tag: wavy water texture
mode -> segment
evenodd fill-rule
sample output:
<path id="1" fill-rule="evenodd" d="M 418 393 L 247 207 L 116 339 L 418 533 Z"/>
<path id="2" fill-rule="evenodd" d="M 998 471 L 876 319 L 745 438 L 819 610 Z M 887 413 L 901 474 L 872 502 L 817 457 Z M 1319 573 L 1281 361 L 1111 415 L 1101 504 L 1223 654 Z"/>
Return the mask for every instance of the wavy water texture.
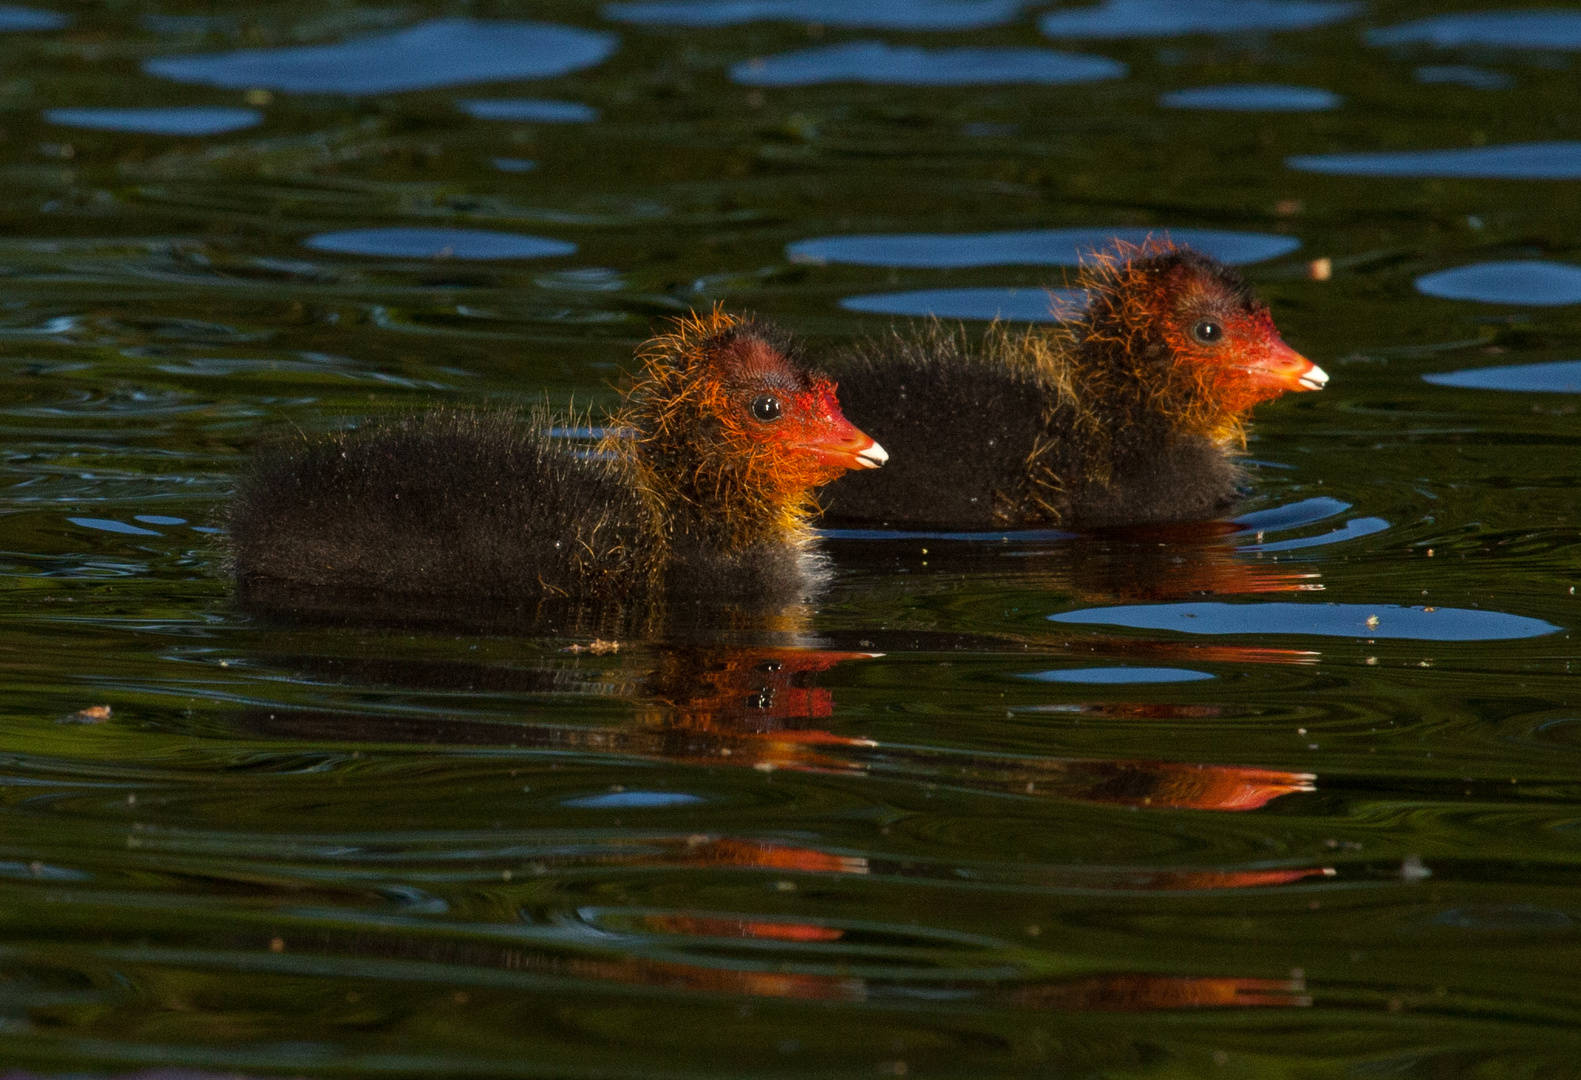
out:
<path id="1" fill-rule="evenodd" d="M 0 1029 L 8 1076 L 581 1077 L 1563 1077 L 1581 1056 L 1575 961 L 1580 807 L 1577 370 L 1574 12 L 1394 9 L 1330 0 L 1026 4 L 1018 0 L 632 0 L 558 7 L 277 3 L 2 7 L 0 321 Z M 650 612 L 309 595 L 290 617 L 240 606 L 230 584 L 227 513 L 238 478 L 268 442 L 442 406 L 562 409 L 551 437 L 591 454 L 639 344 L 673 317 L 718 304 L 780 324 L 810 361 L 919 319 L 1031 322 L 1078 310 L 1073 267 L 1094 250 L 1167 236 L 1238 266 L 1288 342 L 1331 375 L 1326 388 L 1258 404 L 1240 444 L 1242 499 L 1213 520 L 1144 528 L 821 533 L 828 583 L 782 609 L 688 597 Z"/>

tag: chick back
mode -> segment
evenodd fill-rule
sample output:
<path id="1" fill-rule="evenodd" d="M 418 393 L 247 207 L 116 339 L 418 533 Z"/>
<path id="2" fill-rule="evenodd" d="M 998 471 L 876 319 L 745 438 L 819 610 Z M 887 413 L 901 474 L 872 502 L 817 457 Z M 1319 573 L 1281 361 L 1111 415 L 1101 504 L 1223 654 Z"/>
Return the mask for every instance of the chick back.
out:
<path id="1" fill-rule="evenodd" d="M 1032 368 L 992 362 L 957 334 L 946 333 L 935 323 L 928 330 L 855 347 L 829 362 L 841 407 L 849 419 L 883 446 L 890 456 L 884 468 L 847 475 L 826 488 L 821 496 L 824 521 L 903 527 L 996 528 L 1023 516 L 1030 482 L 1028 463 L 1038 448 L 1051 392 Z"/>
<path id="2" fill-rule="evenodd" d="M 995 327 L 980 344 L 935 325 L 856 348 L 832 362 L 840 403 L 850 419 L 890 451 L 884 469 L 849 476 L 831 485 L 822 498 L 826 523 L 971 530 L 1060 526 L 1102 526 L 1199 520 L 1213 516 L 1235 502 L 1242 475 L 1226 448 L 1203 436 L 1177 431 L 1172 419 L 1131 396 L 1082 380 L 1072 367 L 1064 338 Z"/>
<path id="3" fill-rule="evenodd" d="M 522 600 L 550 597 L 597 601 L 639 599 L 648 589 L 663 559 L 649 511 L 626 465 L 551 436 L 544 415 L 499 411 L 438 410 L 347 431 L 282 439 L 261 447 L 237 492 L 229 522 L 231 556 L 240 594 L 277 594 L 281 586 L 359 594 L 478 600 Z"/>

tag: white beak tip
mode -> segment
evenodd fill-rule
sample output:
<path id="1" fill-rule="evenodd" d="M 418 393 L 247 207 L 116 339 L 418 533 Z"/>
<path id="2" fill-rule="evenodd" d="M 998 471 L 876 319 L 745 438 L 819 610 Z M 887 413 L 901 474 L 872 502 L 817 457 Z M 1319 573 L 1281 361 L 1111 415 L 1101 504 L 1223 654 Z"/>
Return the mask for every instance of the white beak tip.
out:
<path id="1" fill-rule="evenodd" d="M 1304 389 L 1315 390 L 1322 389 L 1330 378 L 1323 369 L 1314 364 L 1300 379 L 1300 384 Z"/>
<path id="2" fill-rule="evenodd" d="M 889 456 L 882 446 L 875 442 L 871 446 L 859 452 L 856 456 L 864 468 L 879 468 L 888 461 Z"/>

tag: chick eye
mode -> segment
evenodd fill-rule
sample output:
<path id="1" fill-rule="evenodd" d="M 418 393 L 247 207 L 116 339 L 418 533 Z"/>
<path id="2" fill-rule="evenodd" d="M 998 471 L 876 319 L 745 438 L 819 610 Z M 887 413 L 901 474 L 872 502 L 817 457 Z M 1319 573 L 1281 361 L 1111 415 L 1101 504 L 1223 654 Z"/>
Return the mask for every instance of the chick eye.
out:
<path id="1" fill-rule="evenodd" d="M 1221 324 L 1212 320 L 1204 319 L 1196 322 L 1191 329 L 1191 333 L 1194 339 L 1203 344 L 1217 344 L 1224 337 L 1224 330 Z"/>
<path id="2" fill-rule="evenodd" d="M 757 397 L 751 402 L 751 411 L 754 418 L 763 422 L 769 422 L 779 419 L 782 411 L 779 399 L 772 395 L 765 394 Z"/>

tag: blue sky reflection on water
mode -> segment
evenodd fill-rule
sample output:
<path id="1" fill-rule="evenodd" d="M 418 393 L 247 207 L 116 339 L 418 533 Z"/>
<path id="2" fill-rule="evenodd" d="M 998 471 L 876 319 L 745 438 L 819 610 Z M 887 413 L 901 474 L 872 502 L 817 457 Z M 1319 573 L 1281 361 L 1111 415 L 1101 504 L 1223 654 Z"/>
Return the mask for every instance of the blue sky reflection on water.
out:
<path id="1" fill-rule="evenodd" d="M 1422 379 L 1431 384 L 1450 387 L 1518 392 L 1559 393 L 1581 393 L 1581 359 L 1558 362 L 1485 367 L 1438 373 L 1423 374 Z"/>
<path id="2" fill-rule="evenodd" d="M 154 58 L 143 64 L 146 73 L 182 82 L 238 89 L 262 88 L 295 93 L 373 94 L 428 89 L 480 82 L 540 78 L 561 75 L 601 63 L 615 51 L 618 39 L 612 34 L 544 23 L 443 17 L 394 32 L 355 37 L 339 43 Z"/>
<path id="3" fill-rule="evenodd" d="M 575 252 L 576 245 L 568 242 L 521 234 L 472 229 L 393 227 L 346 230 L 319 234 L 305 240 L 304 245 L 315 250 L 346 254 L 419 258 L 451 258 L 461 260 L 525 259 L 568 255 Z"/>
<path id="4" fill-rule="evenodd" d="M 954 48 L 932 49 L 910 46 L 896 46 L 876 41 L 855 41 L 746 60 L 730 67 L 731 80 L 746 85 L 769 87 L 845 82 L 893 85 L 948 86 L 1024 83 L 1055 85 L 1103 81 L 1125 76 L 1127 65 L 1109 58 L 1034 48 Z"/>
<path id="5" fill-rule="evenodd" d="M 1471 300 L 1492 303 L 1539 306 L 1559 306 L 1581 303 L 1581 267 L 1538 260 L 1516 260 L 1473 264 L 1427 274 L 1416 279 L 1416 288 L 1425 295 L 1454 300 Z"/>
<path id="6" fill-rule="evenodd" d="M 858 295 L 841 299 L 840 307 L 850 311 L 920 317 L 935 317 L 982 321 L 1001 320 L 1016 322 L 1049 323 L 1061 321 L 1060 312 L 1077 309 L 1083 302 L 1083 293 L 1072 289 L 979 287 L 934 289 Z"/>
<path id="7" fill-rule="evenodd" d="M 1530 638 L 1558 632 L 1561 628 L 1538 619 L 1494 611 L 1448 607 L 1280 602 L 1248 603 L 1200 602 L 1089 608 L 1046 616 L 1052 622 L 1170 631 L 1203 635 L 1260 634 L 1328 636 L 1362 639 L 1401 639 L 1447 641 L 1480 641 Z"/>
<path id="8" fill-rule="evenodd" d="M 724 27 L 756 22 L 780 21 L 845 27 L 904 30 L 961 30 L 1001 25 L 1015 20 L 1029 4 L 1029 0 L 868 0 L 859 3 L 848 0 L 639 0 L 604 5 L 602 15 L 612 21 L 654 25 L 696 27 Z"/>
<path id="9" fill-rule="evenodd" d="M 961 268 L 1006 265 L 1077 266 L 1085 256 L 1110 248 L 1116 239 L 1137 245 L 1152 239 L 1168 239 L 1197 248 L 1231 264 L 1247 264 L 1279 257 L 1299 249 L 1300 239 L 1270 234 L 1194 229 L 1160 229 L 1119 228 L 1056 229 L 954 234 L 863 234 L 809 239 L 788 244 L 787 255 L 794 262 L 825 263 L 903 268 Z"/>
<path id="10" fill-rule="evenodd" d="M 122 535 L 141 536 L 159 536 L 164 535 L 154 530 L 143 528 L 111 519 L 81 516 L 68 516 L 68 521 L 83 528 Z"/>
<path id="11" fill-rule="evenodd" d="M 590 123 L 599 119 L 599 110 L 579 102 L 544 99 L 514 98 L 495 99 L 471 99 L 460 102 L 459 107 L 473 118 L 485 120 L 548 123 Z"/>
<path id="12" fill-rule="evenodd" d="M 580 809 L 662 809 L 703 805 L 707 800 L 700 796 L 682 792 L 630 790 L 626 791 L 615 791 L 594 795 L 583 796 L 562 800 L 561 806 Z"/>
<path id="13" fill-rule="evenodd" d="M 1160 104 L 1168 108 L 1237 111 L 1314 112 L 1336 109 L 1343 100 L 1339 95 L 1321 88 L 1270 84 L 1238 84 L 1232 85 L 1194 87 L 1161 95 Z"/>
<path id="14" fill-rule="evenodd" d="M 1515 85 L 1515 79 L 1504 73 L 1470 65 L 1421 65 L 1414 70 L 1413 75 L 1416 81 L 1426 85 L 1447 84 L 1460 85 L 1482 90 L 1508 89 Z"/>
<path id="15" fill-rule="evenodd" d="M 1424 45 L 1444 48 L 1474 46 L 1572 50 L 1581 48 L 1581 11 L 1560 8 L 1549 10 L 1488 11 L 1445 14 L 1369 31 L 1366 36 L 1367 43 L 1377 46 Z"/>
<path id="16" fill-rule="evenodd" d="M 71 20 L 68 16 L 50 11 L 16 5 L 0 5 L 0 32 L 46 31 L 60 29 L 70 24 Z"/>
<path id="17" fill-rule="evenodd" d="M 58 108 L 45 111 L 44 117 L 50 124 L 87 129 L 178 136 L 201 136 L 222 134 L 256 126 L 263 122 L 263 114 L 256 109 L 214 106 L 173 106 L 150 108 Z"/>
<path id="18" fill-rule="evenodd" d="M 1063 8 L 1041 16 L 1039 27 L 1045 36 L 1061 38 L 1105 38 L 1158 37 L 1191 34 L 1232 34 L 1307 29 L 1342 21 L 1357 13 L 1363 5 L 1339 0 L 1194 0 L 1188 4 L 1170 0 L 1109 0 L 1096 6 Z"/>
<path id="19" fill-rule="evenodd" d="M 1516 179 L 1549 180 L 1581 179 L 1581 142 L 1554 141 L 1453 149 L 1344 153 L 1317 155 L 1293 155 L 1285 160 L 1290 168 L 1300 171 L 1367 177 Z"/>

